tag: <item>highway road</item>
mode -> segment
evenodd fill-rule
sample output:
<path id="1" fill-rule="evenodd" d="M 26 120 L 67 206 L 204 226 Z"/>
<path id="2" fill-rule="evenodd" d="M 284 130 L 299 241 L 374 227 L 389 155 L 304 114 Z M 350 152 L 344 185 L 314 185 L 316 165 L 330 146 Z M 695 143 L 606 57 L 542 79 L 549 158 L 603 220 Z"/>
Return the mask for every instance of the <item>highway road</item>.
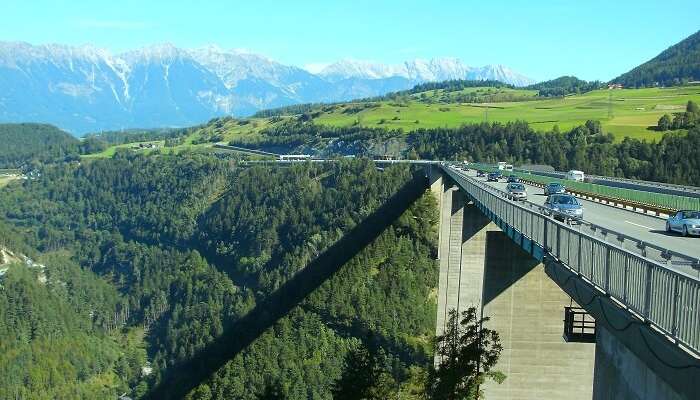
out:
<path id="1" fill-rule="evenodd" d="M 666 233 L 665 228 L 665 219 L 643 214 L 582 199 L 577 199 L 583 204 L 585 221 L 672 251 L 696 258 L 700 258 L 700 237 L 684 237 L 676 233 Z M 528 193 L 528 201 L 542 206 L 546 198 L 543 193 L 543 189 L 529 185 L 525 185 Z M 504 180 L 500 182 L 489 182 L 490 185 L 504 191 L 507 184 Z M 486 182 L 486 178 L 476 178 L 474 171 L 470 171 L 465 174 Z"/>

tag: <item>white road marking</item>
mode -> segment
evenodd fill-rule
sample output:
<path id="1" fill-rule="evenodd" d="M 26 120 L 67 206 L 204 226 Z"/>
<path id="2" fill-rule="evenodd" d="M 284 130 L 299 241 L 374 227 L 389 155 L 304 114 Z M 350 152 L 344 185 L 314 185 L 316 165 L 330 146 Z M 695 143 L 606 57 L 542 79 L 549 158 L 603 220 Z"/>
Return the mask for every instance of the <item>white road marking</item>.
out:
<path id="1" fill-rule="evenodd" d="M 627 221 L 625 221 L 626 223 L 637 226 L 643 228 L 645 228 L 651 230 L 656 229 L 654 228 L 643 225 L 638 224 L 633 222 Z"/>

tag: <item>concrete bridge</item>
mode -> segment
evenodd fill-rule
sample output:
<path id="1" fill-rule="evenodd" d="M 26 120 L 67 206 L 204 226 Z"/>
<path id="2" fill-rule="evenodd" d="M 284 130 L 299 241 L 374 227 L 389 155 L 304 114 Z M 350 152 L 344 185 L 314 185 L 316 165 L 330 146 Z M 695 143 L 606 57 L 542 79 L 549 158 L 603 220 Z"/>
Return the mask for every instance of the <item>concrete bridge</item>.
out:
<path id="1" fill-rule="evenodd" d="M 451 309 L 464 310 L 473 304 L 491 318 L 490 327 L 499 332 L 504 348 L 498 367 L 508 377 L 502 385 L 490 383 L 484 388 L 488 399 L 635 399 L 700 399 L 700 283 L 689 260 L 698 255 L 685 257 L 673 252 L 656 251 L 639 240 L 621 233 L 613 234 L 597 226 L 573 227 L 544 216 L 535 203 L 513 203 L 506 199 L 501 191 L 457 168 L 438 163 L 427 166 L 430 188 L 440 205 L 439 292 L 436 334 L 442 334 L 447 312 Z M 611 219 L 631 219 L 625 210 L 611 208 Z M 568 324 L 564 323 L 566 307 L 570 307 Z M 700 251 L 699 244 L 689 248 Z"/>

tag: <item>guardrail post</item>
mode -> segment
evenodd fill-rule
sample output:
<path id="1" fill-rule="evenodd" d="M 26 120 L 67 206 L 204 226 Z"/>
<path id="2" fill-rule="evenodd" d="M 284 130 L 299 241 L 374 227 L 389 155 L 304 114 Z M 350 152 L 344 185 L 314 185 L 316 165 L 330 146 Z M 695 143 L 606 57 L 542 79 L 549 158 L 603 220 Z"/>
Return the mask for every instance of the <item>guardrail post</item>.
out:
<path id="1" fill-rule="evenodd" d="M 609 290 L 610 270 L 610 263 L 611 251 L 609 246 L 606 246 L 606 250 L 605 273 L 605 280 L 604 287 L 606 294 L 609 294 Z"/>
<path id="2" fill-rule="evenodd" d="M 645 304 L 643 314 L 644 312 L 644 317 L 648 319 L 650 314 L 651 301 L 651 297 L 652 271 L 652 267 L 649 263 L 645 262 L 646 268 L 647 268 L 646 273 L 645 297 Z"/>
<path id="3" fill-rule="evenodd" d="M 628 302 L 627 295 L 628 272 L 629 266 L 629 257 L 625 256 L 624 270 L 623 281 L 623 300 L 626 304 Z"/>
<path id="4" fill-rule="evenodd" d="M 577 266 L 577 272 L 581 273 L 582 255 L 582 234 L 579 233 L 578 238 L 578 247 Z"/>
<path id="5" fill-rule="evenodd" d="M 556 238 L 557 236 L 557 243 L 556 254 L 557 258 L 559 258 L 561 253 L 561 249 L 560 248 L 561 244 L 560 235 L 561 227 L 558 225 L 556 225 L 557 231 Z"/>
<path id="6" fill-rule="evenodd" d="M 679 283 L 680 277 L 675 274 L 674 279 L 673 287 L 674 287 L 673 293 L 674 299 L 673 297 L 672 320 L 672 327 L 671 332 L 674 337 L 678 337 L 678 317 L 679 319 L 678 310 L 678 304 L 680 295 L 679 294 Z"/>
<path id="7" fill-rule="evenodd" d="M 543 240 L 542 247 L 543 245 L 543 250 L 545 253 L 549 250 L 547 248 L 548 230 L 547 228 L 548 220 L 547 218 L 543 218 L 544 223 Z"/>

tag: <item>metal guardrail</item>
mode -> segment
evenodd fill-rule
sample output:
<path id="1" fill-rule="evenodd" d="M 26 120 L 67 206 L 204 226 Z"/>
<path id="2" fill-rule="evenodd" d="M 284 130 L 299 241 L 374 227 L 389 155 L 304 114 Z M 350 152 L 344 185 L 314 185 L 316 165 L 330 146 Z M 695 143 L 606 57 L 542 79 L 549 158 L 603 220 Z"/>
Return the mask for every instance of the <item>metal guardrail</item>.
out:
<path id="1" fill-rule="evenodd" d="M 600 238 L 601 228 L 593 225 L 574 227 L 554 220 L 542 214 L 542 207 L 533 203 L 508 201 L 505 197 L 505 193 L 484 183 L 466 175 L 451 167 L 443 165 L 443 169 L 466 193 L 485 214 L 496 221 L 500 220 L 514 230 L 515 234 L 528 239 L 533 246 L 542 250 L 543 255 L 554 258 L 599 290 L 612 298 L 625 307 L 632 313 L 655 327 L 675 341 L 696 354 L 700 353 L 700 279 L 676 270 L 653 259 L 646 246 L 641 249 L 629 249 L 624 246 L 627 236 L 620 244 L 606 240 L 610 230 Z M 674 254 L 666 252 L 660 258 L 665 259 L 670 254 L 673 259 Z"/>
<path id="2" fill-rule="evenodd" d="M 679 185 L 661 182 L 645 181 L 623 178 L 593 175 L 587 175 L 585 180 L 590 183 L 624 189 L 642 191 L 695 198 L 700 198 L 700 187 L 685 185 Z M 545 171 L 533 169 L 526 169 L 516 168 L 515 171 L 518 172 L 538 175 L 561 179 L 565 179 L 566 173 L 559 171 Z"/>
<path id="3" fill-rule="evenodd" d="M 611 197 L 595 193 L 587 192 L 574 189 L 567 187 L 566 192 L 583 199 L 589 200 L 616 207 L 619 206 L 625 209 L 631 209 L 631 211 L 640 212 L 648 215 L 650 211 L 657 216 L 674 214 L 678 210 L 671 208 L 629 200 L 623 198 Z M 529 185 L 542 188 L 546 186 L 545 184 L 527 179 L 528 178 L 520 178 L 520 181 Z"/>

